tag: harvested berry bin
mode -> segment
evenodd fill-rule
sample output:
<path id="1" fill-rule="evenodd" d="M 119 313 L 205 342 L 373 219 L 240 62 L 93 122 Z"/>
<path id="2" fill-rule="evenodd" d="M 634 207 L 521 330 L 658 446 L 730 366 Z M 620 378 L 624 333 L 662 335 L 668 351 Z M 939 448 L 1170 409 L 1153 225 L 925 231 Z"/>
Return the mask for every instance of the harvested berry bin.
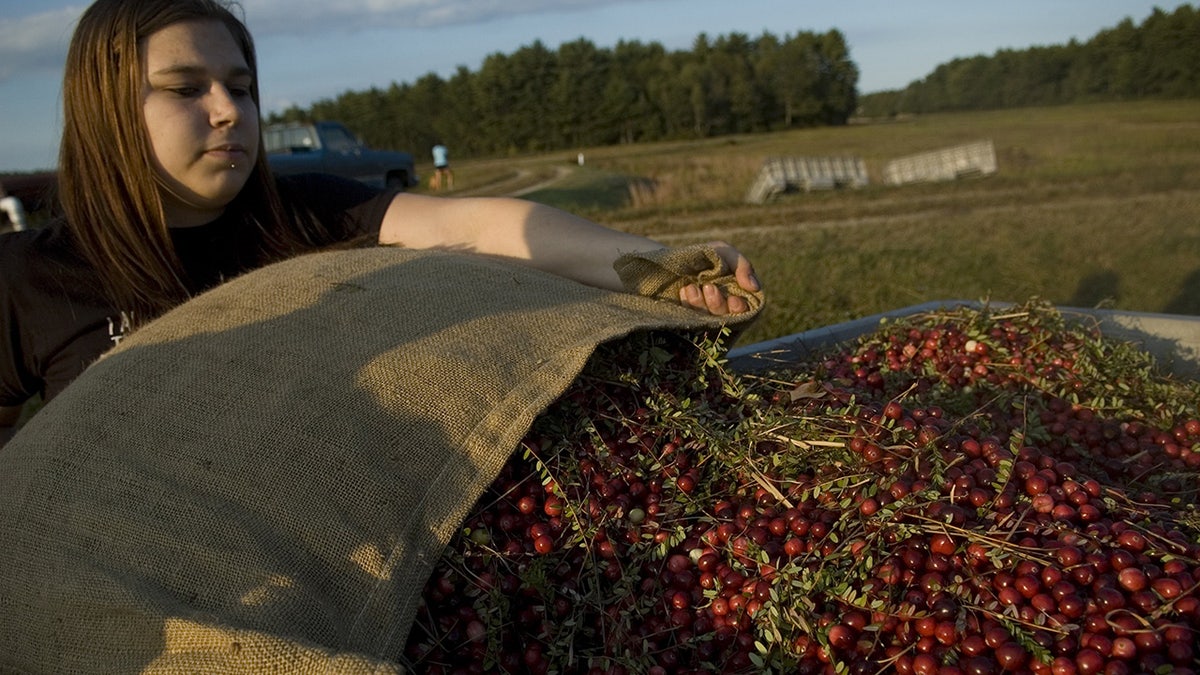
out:
<path id="1" fill-rule="evenodd" d="M 1180 377 L 1200 378 L 1200 317 L 1169 314 L 1059 307 L 1065 317 L 1094 322 L 1104 334 L 1116 339 L 1128 340 L 1138 344 L 1157 359 L 1162 367 Z M 788 363 L 803 359 L 817 351 L 851 341 L 866 333 L 876 330 L 882 322 L 945 308 L 958 307 L 979 307 L 980 303 L 961 299 L 929 302 L 732 349 L 727 356 L 731 367 L 744 371 L 760 370 L 779 363 Z"/>
<path id="2" fill-rule="evenodd" d="M 733 350 L 723 364 L 717 344 L 670 335 L 647 334 L 602 348 L 566 394 L 542 416 L 448 547 L 426 589 L 405 653 L 417 672 L 652 673 L 1200 673 L 1200 484 L 1200 387 L 1195 380 L 1200 323 L 1184 317 L 1060 309 L 1035 301 L 1022 305 L 933 303 Z"/>

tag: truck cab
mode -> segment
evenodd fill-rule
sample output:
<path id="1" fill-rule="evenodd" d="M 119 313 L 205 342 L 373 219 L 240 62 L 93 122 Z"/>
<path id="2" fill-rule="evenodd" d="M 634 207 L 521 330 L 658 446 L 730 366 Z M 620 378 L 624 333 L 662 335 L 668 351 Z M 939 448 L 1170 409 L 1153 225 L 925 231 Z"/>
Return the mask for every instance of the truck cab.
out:
<path id="1" fill-rule="evenodd" d="M 325 173 L 350 178 L 377 187 L 406 189 L 419 184 L 414 161 L 410 153 L 370 149 L 347 128 L 338 122 L 322 121 L 309 123 L 284 123 L 267 125 L 263 132 L 270 166 L 276 175 L 290 175 L 304 173 Z"/>

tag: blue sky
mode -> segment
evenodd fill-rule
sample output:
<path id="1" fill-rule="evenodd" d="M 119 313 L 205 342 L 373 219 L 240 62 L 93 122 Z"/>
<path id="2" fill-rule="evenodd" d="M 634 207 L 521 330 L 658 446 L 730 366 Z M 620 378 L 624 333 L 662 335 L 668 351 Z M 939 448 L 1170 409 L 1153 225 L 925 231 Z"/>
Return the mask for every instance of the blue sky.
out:
<path id="1" fill-rule="evenodd" d="M 803 0 L 316 0 L 241 0 L 240 4 L 258 46 L 264 113 L 337 96 L 340 92 L 413 81 L 430 71 L 448 78 L 460 65 L 476 71 L 484 58 L 493 52 L 509 53 L 538 39 L 550 48 L 584 36 L 600 47 L 611 47 L 621 39 L 659 42 L 669 49 L 689 49 L 697 34 L 720 35 L 739 32 L 754 36 L 766 31 L 779 36 L 804 31 L 842 30 L 860 71 L 859 91 L 863 93 L 903 87 L 950 59 L 1014 48 L 1065 43 L 1072 38 L 1084 40 L 1128 17 L 1138 24 L 1158 6 L 1168 12 L 1185 3 L 1168 0 L 1013 0 L 1002 2 L 963 0 L 850 0 L 842 2 Z M 68 0 L 0 0 L 0 172 L 53 168 L 61 125 L 60 79 L 66 47 L 75 21 L 87 3 Z"/>

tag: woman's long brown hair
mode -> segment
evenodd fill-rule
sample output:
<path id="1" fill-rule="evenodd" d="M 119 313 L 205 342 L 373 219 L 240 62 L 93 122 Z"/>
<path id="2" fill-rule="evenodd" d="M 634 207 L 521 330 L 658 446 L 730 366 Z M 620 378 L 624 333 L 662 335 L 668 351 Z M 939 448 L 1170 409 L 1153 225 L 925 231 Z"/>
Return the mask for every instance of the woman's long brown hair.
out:
<path id="1" fill-rule="evenodd" d="M 217 20 L 228 28 L 253 74 L 258 72 L 252 38 L 242 22 L 219 0 L 96 0 L 80 18 L 68 52 L 63 84 L 64 126 L 59 159 L 59 195 L 64 214 L 84 256 L 100 275 L 104 288 L 117 309 L 130 312 L 138 325 L 187 299 L 189 292 L 169 233 L 142 109 L 142 49 L 148 36 L 168 26 L 188 20 Z M 247 214 L 247 226 L 260 229 L 264 246 L 264 262 L 313 246 L 322 236 L 297 223 L 289 226 L 270 170 L 260 132 L 256 165 L 231 207 Z M 260 100 L 256 78 L 250 91 L 257 108 Z"/>

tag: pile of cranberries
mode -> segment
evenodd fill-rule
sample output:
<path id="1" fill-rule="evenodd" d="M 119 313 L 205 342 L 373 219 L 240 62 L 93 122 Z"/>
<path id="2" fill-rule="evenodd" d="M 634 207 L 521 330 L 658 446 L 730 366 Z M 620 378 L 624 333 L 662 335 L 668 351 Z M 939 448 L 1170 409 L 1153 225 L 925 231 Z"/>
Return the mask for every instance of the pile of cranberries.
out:
<path id="1" fill-rule="evenodd" d="M 713 362 L 718 345 L 670 334 L 643 334 L 601 349 L 569 391 L 542 416 L 466 521 L 429 580 L 406 647 L 407 667 L 426 673 L 937 673 L 1200 673 L 1200 513 L 1196 509 L 1200 452 L 1200 386 L 1156 376 L 1149 357 L 1131 345 L 1110 342 L 1037 302 L 999 314 L 973 308 L 911 318 L 868 335 L 851 347 L 771 374 L 737 375 Z"/>

